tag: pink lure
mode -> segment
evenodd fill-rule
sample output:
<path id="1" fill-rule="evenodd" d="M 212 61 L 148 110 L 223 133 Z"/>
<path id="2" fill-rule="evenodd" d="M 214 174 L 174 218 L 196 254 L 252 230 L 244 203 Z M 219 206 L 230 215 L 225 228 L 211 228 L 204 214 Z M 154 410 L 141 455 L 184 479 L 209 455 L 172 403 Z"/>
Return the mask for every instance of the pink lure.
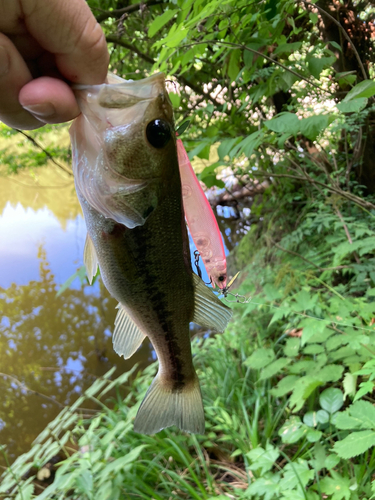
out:
<path id="1" fill-rule="evenodd" d="M 227 280 L 226 260 L 224 248 L 220 231 L 216 219 L 209 203 L 200 185 L 181 140 L 177 138 L 177 148 L 179 167 L 182 187 L 182 191 L 184 210 L 190 233 L 202 259 L 213 286 L 217 285 L 221 289 L 225 288 Z"/>

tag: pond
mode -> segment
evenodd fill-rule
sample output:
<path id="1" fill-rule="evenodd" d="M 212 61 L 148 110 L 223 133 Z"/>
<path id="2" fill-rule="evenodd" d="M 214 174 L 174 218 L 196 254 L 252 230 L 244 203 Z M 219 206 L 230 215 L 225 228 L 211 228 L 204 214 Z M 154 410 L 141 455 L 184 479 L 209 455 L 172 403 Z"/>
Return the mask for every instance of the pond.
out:
<path id="1" fill-rule="evenodd" d="M 83 263 L 83 250 L 86 233 L 85 225 L 71 179 L 49 168 L 38 172 L 39 188 L 30 176 L 23 174 L 12 179 L 2 178 L 0 184 L 0 305 L 1 312 L 0 333 L 0 443 L 6 446 L 9 461 L 29 449 L 31 443 L 48 422 L 56 416 L 64 405 L 70 404 L 97 378 L 116 365 L 118 375 L 128 370 L 136 363 L 141 367 L 148 365 L 153 358 L 149 343 L 145 342 L 131 360 L 120 358 L 112 349 L 111 333 L 116 313 L 116 301 L 111 298 L 99 279 L 94 286 L 82 285 L 78 279 L 60 296 L 55 296 L 58 289 Z"/>
<path id="2" fill-rule="evenodd" d="M 83 251 L 86 234 L 85 223 L 76 197 L 72 178 L 54 168 L 44 168 L 37 171 L 37 178 L 26 173 L 1 179 L 0 186 L 0 388 L 0 444 L 5 445 L 9 463 L 28 449 L 35 438 L 60 411 L 64 405 L 70 405 L 98 377 L 104 374 L 113 366 L 117 366 L 115 377 L 137 364 L 141 368 L 147 366 L 155 357 L 147 339 L 132 358 L 126 361 L 113 351 L 111 338 L 116 312 L 116 301 L 109 296 L 100 279 L 92 286 L 75 280 L 69 288 L 60 295 L 56 295 L 61 285 L 83 265 Z M 236 234 L 243 234 L 243 229 L 234 229 L 231 224 L 236 223 L 236 216 L 231 208 L 219 208 L 219 224 L 229 250 L 236 242 Z"/>

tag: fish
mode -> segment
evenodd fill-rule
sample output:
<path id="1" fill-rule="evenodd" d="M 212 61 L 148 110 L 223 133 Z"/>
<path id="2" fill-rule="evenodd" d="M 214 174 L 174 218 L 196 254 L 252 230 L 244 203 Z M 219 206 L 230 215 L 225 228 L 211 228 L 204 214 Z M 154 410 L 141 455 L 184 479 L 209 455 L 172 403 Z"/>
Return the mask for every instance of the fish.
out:
<path id="1" fill-rule="evenodd" d="M 188 155 L 182 143 L 181 139 L 177 139 L 177 150 L 182 186 L 182 190 L 184 210 L 190 233 L 204 264 L 211 283 L 213 286 L 217 285 L 220 289 L 225 290 L 227 282 L 227 275 L 226 258 L 221 235 L 216 218 L 191 165 Z"/>
<path id="2" fill-rule="evenodd" d="M 84 260 L 90 283 L 99 268 L 103 282 L 109 292 L 119 303 L 113 335 L 114 350 L 126 359 L 133 355 L 147 336 L 152 344 L 159 362 L 158 371 L 139 407 L 134 423 L 134 431 L 150 435 L 174 425 L 183 431 L 203 434 L 205 427 L 204 411 L 199 381 L 193 364 L 189 325 L 192 321 L 206 328 L 223 332 L 233 313 L 192 270 L 188 235 L 186 227 L 172 107 L 165 85 L 165 74 L 159 73 L 141 80 L 129 81 L 111 77 L 107 84 L 91 86 L 79 85 L 74 90 L 81 112 L 70 128 L 73 157 L 73 168 L 76 190 L 83 212 L 88 232 L 84 252 Z"/>

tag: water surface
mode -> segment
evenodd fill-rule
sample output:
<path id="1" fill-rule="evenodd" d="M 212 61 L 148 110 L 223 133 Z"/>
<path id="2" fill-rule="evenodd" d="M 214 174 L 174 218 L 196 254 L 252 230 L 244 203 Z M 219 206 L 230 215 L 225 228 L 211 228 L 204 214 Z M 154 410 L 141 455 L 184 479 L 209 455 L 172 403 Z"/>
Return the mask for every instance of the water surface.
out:
<path id="1" fill-rule="evenodd" d="M 58 413 L 64 405 L 69 405 L 100 376 L 116 365 L 115 377 L 138 363 L 141 369 L 155 358 L 147 339 L 133 357 L 126 361 L 113 351 L 111 338 L 116 312 L 116 301 L 111 298 L 99 278 L 93 287 L 76 280 L 63 294 L 55 296 L 61 285 L 83 265 L 83 251 L 86 234 L 85 224 L 75 192 L 72 178 L 52 167 L 37 170 L 37 176 L 23 173 L 11 178 L 0 178 L 0 412 L 0 444 L 5 445 L 10 462 L 20 454 L 28 450 L 33 440 Z M 230 207 L 218 207 L 218 221 L 228 251 L 232 248 L 247 229 L 246 222 Z M 203 279 L 207 281 L 207 275 L 202 267 Z M 195 249 L 191 240 L 192 256 Z"/>
<path id="2" fill-rule="evenodd" d="M 0 183 L 0 434 L 0 444 L 6 445 L 9 460 L 28 450 L 32 441 L 51 419 L 55 417 L 64 405 L 71 404 L 96 378 L 109 370 L 114 365 L 118 366 L 114 377 L 129 369 L 136 363 L 145 366 L 153 359 L 148 340 L 130 360 L 126 361 L 113 351 L 111 337 L 116 311 L 116 304 L 99 280 L 92 286 L 75 281 L 61 296 L 55 294 L 62 284 L 83 265 L 83 250 L 86 233 L 84 222 L 71 179 L 50 167 L 43 172 L 38 170 L 38 187 L 31 176 L 23 174 L 13 179 L 1 178 Z"/>

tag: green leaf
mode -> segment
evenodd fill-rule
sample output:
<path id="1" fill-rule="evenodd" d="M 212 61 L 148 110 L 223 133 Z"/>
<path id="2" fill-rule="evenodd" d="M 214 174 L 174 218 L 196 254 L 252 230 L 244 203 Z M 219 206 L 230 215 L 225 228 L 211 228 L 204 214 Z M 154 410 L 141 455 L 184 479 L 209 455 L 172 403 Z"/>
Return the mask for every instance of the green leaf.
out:
<path id="1" fill-rule="evenodd" d="M 109 463 L 105 468 L 105 475 L 102 476 L 102 480 L 105 480 L 108 474 L 112 473 L 117 473 L 129 465 L 136 461 L 143 450 L 148 446 L 143 444 L 136 447 L 124 456 L 122 456 Z"/>
<path id="2" fill-rule="evenodd" d="M 23 486 L 19 485 L 19 488 L 20 490 L 15 499 L 16 500 L 31 500 L 32 496 L 34 492 L 34 484 L 28 484 Z"/>
<path id="3" fill-rule="evenodd" d="M 328 115 L 316 115 L 300 120 L 300 132 L 309 139 L 313 141 L 317 138 L 318 135 L 324 131 L 327 127 L 329 123 L 329 119 Z"/>
<path id="4" fill-rule="evenodd" d="M 235 81 L 237 77 L 240 70 L 240 64 L 241 52 L 238 48 L 237 50 L 232 50 L 230 54 L 228 65 L 228 69 L 227 71 L 229 78 L 233 81 Z"/>
<path id="5" fill-rule="evenodd" d="M 318 80 L 322 71 L 325 67 L 329 67 L 336 61 L 336 57 L 323 57 L 319 58 L 311 56 L 307 58 L 308 67 L 311 74 L 313 76 Z"/>
<path id="6" fill-rule="evenodd" d="M 290 443 L 288 444 L 294 443 L 300 440 L 308 431 L 308 427 L 304 425 L 301 421 L 299 417 L 293 416 L 285 422 L 279 431 L 279 435 L 284 443 Z"/>
<path id="7" fill-rule="evenodd" d="M 82 285 L 85 281 L 86 275 L 86 268 L 85 266 L 81 266 L 76 273 L 75 273 L 71 276 L 63 283 L 59 289 L 56 294 L 56 297 L 60 296 L 63 292 L 67 290 L 76 279 L 77 278 L 79 278 Z"/>
<path id="8" fill-rule="evenodd" d="M 318 425 L 317 412 L 311 411 L 310 411 L 306 413 L 303 418 L 303 422 L 308 426 L 311 427 L 315 427 Z"/>
<path id="9" fill-rule="evenodd" d="M 302 334 L 301 340 L 301 344 L 302 346 L 306 344 L 310 339 L 318 333 L 323 331 L 326 327 L 325 323 L 321 321 L 319 322 L 314 319 L 310 318 L 306 318 L 300 322 L 299 327 L 303 329 Z"/>
<path id="10" fill-rule="evenodd" d="M 341 390 L 336 388 L 328 388 L 322 392 L 319 398 L 320 406 L 329 413 L 332 414 L 338 411 L 343 405 L 343 394 Z"/>
<path id="11" fill-rule="evenodd" d="M 298 411 L 303 405 L 305 401 L 310 395 L 318 386 L 322 385 L 321 381 L 312 376 L 305 376 L 298 379 L 296 383 L 292 394 L 289 401 L 289 404 L 293 411 Z"/>
<path id="12" fill-rule="evenodd" d="M 337 381 L 341 379 L 344 368 L 342 365 L 330 364 L 331 365 L 324 366 L 316 375 L 317 378 L 323 382 L 333 382 Z"/>
<path id="13" fill-rule="evenodd" d="M 170 93 L 168 94 L 174 108 L 178 108 L 180 104 L 181 98 L 179 95 L 172 92 L 168 92 Z"/>
<path id="14" fill-rule="evenodd" d="M 375 93 L 375 81 L 371 80 L 364 80 L 351 89 L 346 96 L 342 102 L 346 102 L 350 101 L 354 99 L 363 98 L 367 98 L 372 97 Z"/>
<path id="15" fill-rule="evenodd" d="M 369 100 L 365 97 L 360 97 L 362 98 L 357 98 L 347 102 L 343 101 L 335 105 L 341 113 L 347 113 L 358 112 L 365 108 Z"/>
<path id="16" fill-rule="evenodd" d="M 272 362 L 275 357 L 275 352 L 271 349 L 262 348 L 254 351 L 252 355 L 245 361 L 246 366 L 255 369 L 260 369 Z"/>
<path id="17" fill-rule="evenodd" d="M 284 490 L 292 489 L 300 485 L 305 486 L 314 478 L 314 471 L 308 468 L 308 463 L 304 460 L 299 459 L 299 462 L 288 463 L 283 469 L 284 473 L 284 477 L 281 479 L 280 484 L 281 489 Z"/>
<path id="18" fill-rule="evenodd" d="M 349 372 L 347 372 L 344 377 L 343 383 L 344 393 L 344 400 L 345 400 L 347 396 L 354 396 L 356 391 L 357 376 Z"/>
<path id="19" fill-rule="evenodd" d="M 299 121 L 300 121 L 296 115 L 288 112 L 284 112 L 279 114 L 274 118 L 265 122 L 264 125 L 270 130 L 279 133 L 287 133 L 290 135 L 296 135 L 299 130 Z"/>
<path id="20" fill-rule="evenodd" d="M 350 434 L 343 440 L 335 443 L 334 447 L 334 451 L 338 454 L 338 456 L 344 459 L 348 459 L 354 457 L 363 453 L 375 445 L 375 432 L 371 430 L 367 430 L 363 431 L 355 432 Z"/>
<path id="21" fill-rule="evenodd" d="M 263 496 L 263 500 L 272 500 L 278 498 L 280 490 L 279 482 L 280 480 L 280 474 L 273 474 L 267 473 L 262 477 L 252 481 L 252 482 L 245 492 L 246 498 L 252 498 L 258 495 Z"/>
<path id="22" fill-rule="evenodd" d="M 315 24 L 318 22 L 318 15 L 314 13 L 310 12 L 309 15 L 309 17 L 312 23 Z"/>
<path id="23" fill-rule="evenodd" d="M 260 380 L 264 380 L 270 378 L 280 371 L 286 366 L 290 363 L 290 359 L 286 358 L 280 358 L 268 365 L 267 367 L 262 369 L 260 376 Z"/>
<path id="24" fill-rule="evenodd" d="M 242 152 L 246 157 L 250 157 L 255 149 L 261 144 L 263 139 L 263 134 L 261 130 L 251 134 L 245 138 L 239 143 L 237 145 L 235 149 L 235 154 L 238 155 Z"/>
<path id="25" fill-rule="evenodd" d="M 323 410 L 318 410 L 316 413 L 316 418 L 319 424 L 325 424 L 329 422 L 329 414 L 327 411 Z"/>
<path id="26" fill-rule="evenodd" d="M 201 159 L 205 159 L 208 160 L 210 156 L 210 154 L 211 144 L 205 144 L 205 147 L 201 149 L 201 150 L 196 156 Z"/>
<path id="27" fill-rule="evenodd" d="M 375 429 L 375 408 L 370 402 L 366 401 L 357 401 L 349 407 L 347 411 L 349 412 L 352 417 L 362 421 L 361 428 L 368 428 Z"/>
<path id="28" fill-rule="evenodd" d="M 309 345 L 303 349 L 303 353 L 305 354 L 314 355 L 319 354 L 325 351 L 324 347 L 322 345 L 316 344 L 311 344 Z"/>
<path id="29" fill-rule="evenodd" d="M 76 481 L 81 491 L 86 493 L 86 492 L 92 495 L 93 485 L 93 474 L 86 470 L 81 472 Z"/>
<path id="30" fill-rule="evenodd" d="M 346 430 L 360 428 L 362 423 L 361 420 L 359 420 L 350 416 L 348 412 L 338 412 L 333 416 L 332 421 L 332 422 L 337 428 Z"/>
<path id="31" fill-rule="evenodd" d="M 338 43 L 334 41 L 330 41 L 329 44 L 331 45 L 342 53 L 342 48 Z"/>
<path id="32" fill-rule="evenodd" d="M 202 182 L 208 187 L 206 188 L 212 188 L 210 187 L 216 186 L 220 188 L 224 188 L 225 187 L 225 183 L 220 179 L 217 178 L 215 174 L 210 174 L 203 177 L 201 177 Z"/>
<path id="33" fill-rule="evenodd" d="M 284 352 L 285 356 L 292 357 L 294 357 L 298 355 L 299 348 L 301 343 L 299 338 L 295 337 L 292 337 L 288 338 L 284 347 Z"/>
<path id="34" fill-rule="evenodd" d="M 296 380 L 298 380 L 298 377 L 294 375 L 289 375 L 287 376 L 282 378 L 277 385 L 277 386 L 271 389 L 270 392 L 273 396 L 280 397 L 284 396 L 284 395 L 293 390 L 295 386 Z"/>
<path id="35" fill-rule="evenodd" d="M 293 311 L 297 311 L 297 312 L 310 310 L 314 307 L 316 303 L 318 298 L 317 294 L 311 295 L 308 291 L 304 290 L 302 290 L 293 296 L 293 299 L 295 302 L 292 307 Z"/>
<path id="36" fill-rule="evenodd" d="M 329 470 L 337 466 L 340 461 L 340 459 L 337 455 L 333 454 L 329 454 L 325 460 L 324 465 L 325 469 L 326 468 Z"/>
<path id="37" fill-rule="evenodd" d="M 190 125 L 190 120 L 186 120 L 180 125 L 176 131 L 176 133 L 181 139 L 182 134 L 187 130 Z"/>
<path id="38" fill-rule="evenodd" d="M 368 393 L 372 393 L 374 389 L 375 385 L 375 383 L 369 380 L 370 381 L 363 382 L 361 383 L 359 387 L 360 387 L 356 394 L 354 398 L 354 402 L 358 400 L 366 394 Z"/>
<path id="39" fill-rule="evenodd" d="M 163 40 L 163 44 L 171 48 L 174 48 L 178 46 L 184 38 L 186 38 L 188 34 L 188 31 L 185 26 L 181 25 L 176 28 L 173 34 L 171 33 Z"/>
<path id="40" fill-rule="evenodd" d="M 154 19 L 150 26 L 148 30 L 148 36 L 151 38 L 166 24 L 174 17 L 177 12 L 177 10 L 165 10 L 162 14 Z"/>
<path id="41" fill-rule="evenodd" d="M 188 153 L 189 158 L 191 161 L 194 157 L 199 155 L 207 146 L 207 145 L 210 146 L 210 143 L 206 142 L 209 140 L 205 139 L 207 140 L 202 141 L 192 150 Z"/>
<path id="42" fill-rule="evenodd" d="M 238 138 L 232 138 L 230 139 L 226 139 L 222 141 L 218 148 L 218 152 L 219 158 L 220 160 L 224 160 L 227 155 L 228 157 L 231 150 L 236 144 L 238 142 Z"/>
<path id="43" fill-rule="evenodd" d="M 311 429 L 307 432 L 306 437 L 308 441 L 314 443 L 320 440 L 322 433 L 321 431 Z"/>
<path id="44" fill-rule="evenodd" d="M 311 461 L 313 467 L 316 471 L 320 471 L 325 465 L 324 466 L 327 457 L 325 448 L 321 443 L 317 442 L 316 442 L 314 446 L 313 451 L 314 460 Z"/>
<path id="45" fill-rule="evenodd" d="M 349 500 L 351 493 L 349 488 L 350 484 L 350 477 L 343 477 L 335 471 L 331 471 L 332 478 L 326 477 L 320 480 L 320 488 L 322 492 L 328 495 L 332 495 L 331 500 L 343 500 L 341 499 Z"/>
<path id="46" fill-rule="evenodd" d="M 285 43 L 278 45 L 278 46 L 274 52 L 275 56 L 277 54 L 289 54 L 296 51 L 300 49 L 302 45 L 302 42 L 295 42 L 291 43 Z"/>
<path id="47" fill-rule="evenodd" d="M 250 459 L 252 463 L 249 469 L 252 470 L 260 470 L 261 475 L 270 470 L 278 458 L 280 454 L 278 450 L 273 446 L 271 444 L 267 444 L 266 449 L 259 447 L 256 448 L 247 453 L 246 456 Z"/>

